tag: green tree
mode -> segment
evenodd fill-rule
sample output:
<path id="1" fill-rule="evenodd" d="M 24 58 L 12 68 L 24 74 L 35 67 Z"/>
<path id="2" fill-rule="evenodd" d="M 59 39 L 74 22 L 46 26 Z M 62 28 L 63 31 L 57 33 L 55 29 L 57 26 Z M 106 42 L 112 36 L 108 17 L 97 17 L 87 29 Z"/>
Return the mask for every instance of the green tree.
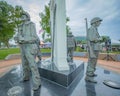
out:
<path id="1" fill-rule="evenodd" d="M 49 5 L 47 6 L 45 6 L 45 13 L 43 13 L 43 12 L 39 14 L 41 19 L 40 24 L 42 28 L 43 32 L 44 30 L 42 37 L 44 40 L 45 38 L 45 37 L 46 32 L 49 36 L 51 34 L 50 29 L 50 23 L 49 25 L 50 18 L 50 14 Z"/>
<path id="2" fill-rule="evenodd" d="M 109 39 L 111 38 L 108 36 L 102 36 L 103 40 L 103 42 L 105 42 Z"/>
<path id="3" fill-rule="evenodd" d="M 7 4 L 8 3 L 4 1 L 0 1 L 1 10 L 0 11 L 1 11 L 0 18 L 1 27 L 0 34 L 0 41 L 4 43 L 7 47 L 9 47 L 9 43 L 8 42 L 11 37 L 12 39 L 12 37 L 14 33 L 14 24 L 11 19 L 12 17 L 12 10 L 14 9 L 11 5 Z"/>
<path id="4" fill-rule="evenodd" d="M 45 35 L 46 33 L 49 38 L 51 34 L 50 27 L 50 4 L 46 5 L 45 4 L 45 9 L 43 13 L 42 11 L 39 15 L 41 19 L 40 24 L 42 28 L 43 32 L 42 36 L 43 40 L 45 39 Z M 66 29 L 67 33 L 70 31 L 70 27 L 67 25 L 66 24 Z M 66 18 L 66 23 L 69 21 L 70 21 L 69 17 Z"/>
<path id="5" fill-rule="evenodd" d="M 15 6 L 15 8 L 12 6 L 8 4 L 6 4 L 8 3 L 4 1 L 0 1 L 0 42 L 4 43 L 9 49 L 9 41 L 13 36 L 16 30 L 17 32 L 18 30 L 18 26 L 22 21 L 20 19 L 21 15 L 23 11 L 23 8 L 20 6 Z"/>
<path id="6" fill-rule="evenodd" d="M 17 5 L 17 7 L 16 5 L 13 11 L 13 16 L 12 21 L 13 21 L 15 25 L 16 31 L 18 31 L 18 27 L 21 22 L 22 24 L 22 20 L 20 19 L 22 14 L 24 11 L 22 7 Z"/>

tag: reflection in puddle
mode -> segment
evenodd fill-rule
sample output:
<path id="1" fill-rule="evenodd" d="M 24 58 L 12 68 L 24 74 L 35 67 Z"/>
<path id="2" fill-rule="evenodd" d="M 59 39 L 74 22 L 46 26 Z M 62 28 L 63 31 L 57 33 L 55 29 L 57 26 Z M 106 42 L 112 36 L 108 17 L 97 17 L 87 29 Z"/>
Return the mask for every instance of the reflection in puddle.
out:
<path id="1" fill-rule="evenodd" d="M 110 71 L 106 70 L 104 70 L 105 75 L 106 74 L 110 74 Z"/>

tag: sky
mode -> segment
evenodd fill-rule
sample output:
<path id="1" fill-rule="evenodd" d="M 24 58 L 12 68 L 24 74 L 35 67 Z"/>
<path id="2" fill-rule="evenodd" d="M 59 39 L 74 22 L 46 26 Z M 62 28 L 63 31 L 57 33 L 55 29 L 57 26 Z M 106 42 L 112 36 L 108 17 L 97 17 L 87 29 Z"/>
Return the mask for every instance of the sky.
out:
<path id="1" fill-rule="evenodd" d="M 120 0 L 66 0 L 66 16 L 70 18 L 70 22 L 69 20 L 68 25 L 70 26 L 72 33 L 73 31 L 74 36 L 86 36 L 85 21 L 84 19 L 87 18 L 88 20 L 89 28 L 90 26 L 90 20 L 95 17 L 99 17 L 104 20 L 102 21 L 100 27 L 99 25 L 98 32 L 99 32 L 101 36 L 108 36 L 112 39 L 116 40 L 120 40 L 120 6 Z M 44 6 L 48 4 L 49 2 L 49 0 L 3 0 L 5 1 L 9 4 L 14 5 L 12 6 L 18 5 L 22 6 L 24 10 L 28 12 L 30 14 L 31 18 L 31 19 L 36 25 L 36 30 L 39 37 L 41 38 L 41 34 L 39 34 L 39 30 L 41 29 L 39 21 L 40 21 L 39 13 L 44 12 Z"/>

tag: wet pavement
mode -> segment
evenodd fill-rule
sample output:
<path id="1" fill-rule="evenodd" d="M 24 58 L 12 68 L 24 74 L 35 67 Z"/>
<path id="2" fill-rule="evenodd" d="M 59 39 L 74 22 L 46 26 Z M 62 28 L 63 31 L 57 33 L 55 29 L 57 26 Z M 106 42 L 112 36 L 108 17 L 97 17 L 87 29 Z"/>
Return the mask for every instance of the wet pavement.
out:
<path id="1" fill-rule="evenodd" d="M 17 65 L 21 64 L 21 59 L 12 59 L 8 60 L 0 60 L 0 76 L 1 76 L 5 74 L 7 72 L 12 68 Z M 97 65 L 102 67 L 106 69 L 120 74 L 120 62 L 113 61 L 99 60 L 98 59 L 98 64 Z M 75 60 L 80 60 L 86 62 L 87 62 L 87 58 L 79 57 L 74 57 Z M 42 59 L 49 58 L 47 57 L 42 57 Z"/>
<path id="2" fill-rule="evenodd" d="M 109 71 L 100 67 L 97 67 L 96 74 L 97 72 L 98 76 L 94 78 L 99 82 L 97 84 L 86 82 L 84 80 L 84 76 L 81 80 L 79 77 L 74 81 L 72 83 L 68 88 L 66 88 L 50 81 L 46 79 L 42 78 L 42 85 L 40 89 L 36 91 L 32 91 L 31 88 L 32 88 L 31 81 L 25 82 L 20 82 L 21 78 L 21 67 L 22 66 L 18 65 L 6 74 L 0 78 L 0 96 L 8 96 L 7 93 L 10 88 L 12 88 L 16 86 L 20 86 L 22 89 L 22 93 L 18 96 L 120 96 L 120 89 L 115 89 L 105 85 L 103 83 L 104 80 L 112 80 L 112 81 L 120 83 L 120 74 Z M 86 65 L 85 63 L 85 69 L 86 67 L 87 63 Z M 84 73 L 85 75 L 85 72 Z"/>

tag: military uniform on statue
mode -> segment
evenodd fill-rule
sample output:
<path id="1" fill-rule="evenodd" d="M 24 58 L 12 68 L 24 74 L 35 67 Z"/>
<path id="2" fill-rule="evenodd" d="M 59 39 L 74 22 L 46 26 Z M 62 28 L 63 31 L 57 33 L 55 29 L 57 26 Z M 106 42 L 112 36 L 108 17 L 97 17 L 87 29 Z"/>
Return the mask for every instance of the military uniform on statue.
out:
<path id="1" fill-rule="evenodd" d="M 19 31 L 15 38 L 15 39 L 19 45 L 21 50 L 22 65 L 23 71 L 23 81 L 26 81 L 30 79 L 30 71 L 32 74 L 32 78 L 33 90 L 37 90 L 41 84 L 40 81 L 40 77 L 37 66 L 35 59 L 35 55 L 36 56 L 38 52 L 37 52 L 38 50 L 36 42 L 36 40 L 38 37 L 36 33 L 35 25 L 34 23 L 30 21 L 30 17 L 28 13 L 26 12 L 23 13 L 21 18 L 23 22 L 21 22 L 23 23 L 19 25 Z"/>
<path id="2" fill-rule="evenodd" d="M 73 54 L 76 47 L 76 42 L 74 37 L 72 33 L 73 32 L 69 32 L 67 35 L 67 61 L 71 63 L 73 63 Z"/>
<path id="3" fill-rule="evenodd" d="M 96 17 L 92 19 L 90 23 L 91 23 L 91 26 L 88 30 L 86 27 L 87 31 L 87 39 L 88 53 L 88 63 L 87 67 L 85 80 L 89 82 L 97 83 L 96 79 L 95 81 L 94 78 L 96 76 L 98 75 L 94 73 L 96 69 L 97 59 L 98 59 L 99 51 L 100 51 L 102 46 L 101 47 L 100 43 L 102 40 L 102 39 L 99 34 L 97 29 L 101 23 L 102 19 L 98 18 L 100 17 Z"/>

